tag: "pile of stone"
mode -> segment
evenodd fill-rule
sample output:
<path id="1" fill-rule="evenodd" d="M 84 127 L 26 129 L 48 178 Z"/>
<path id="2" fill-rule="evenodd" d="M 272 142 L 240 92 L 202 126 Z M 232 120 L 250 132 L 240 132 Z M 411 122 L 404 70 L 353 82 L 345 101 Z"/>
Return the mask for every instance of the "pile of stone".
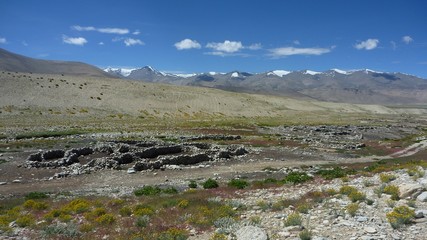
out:
<path id="1" fill-rule="evenodd" d="M 67 150 L 58 149 L 38 152 L 30 155 L 25 162 L 23 166 L 29 168 L 61 168 L 63 171 L 55 175 L 56 179 L 72 175 L 86 174 L 104 169 L 119 169 L 128 168 L 128 173 L 133 173 L 140 171 L 154 169 L 165 169 L 172 165 L 178 165 L 182 166 L 200 164 L 198 163 L 225 160 L 244 155 L 248 152 L 245 147 L 236 145 L 224 146 L 200 142 L 185 142 L 180 144 L 160 142 L 134 141 L 114 141 L 110 142 L 102 142 L 93 147 L 75 148 Z M 203 135 L 200 139 L 205 139 Z M 85 156 L 84 161 L 81 156 Z"/>

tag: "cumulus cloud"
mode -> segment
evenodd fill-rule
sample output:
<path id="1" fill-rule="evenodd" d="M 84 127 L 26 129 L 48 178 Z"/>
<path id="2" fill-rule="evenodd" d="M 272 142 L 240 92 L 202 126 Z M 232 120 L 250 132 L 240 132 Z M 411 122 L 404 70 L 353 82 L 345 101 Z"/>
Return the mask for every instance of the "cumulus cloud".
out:
<path id="1" fill-rule="evenodd" d="M 63 35 L 62 38 L 64 43 L 75 45 L 83 46 L 83 45 L 87 43 L 87 40 L 85 38 L 81 37 L 74 38 L 66 36 L 67 35 Z"/>
<path id="2" fill-rule="evenodd" d="M 201 47 L 201 46 L 197 41 L 189 39 L 185 39 L 181 41 L 174 44 L 174 45 L 177 49 L 178 50 L 184 50 L 196 48 L 194 49 L 200 49 Z"/>
<path id="3" fill-rule="evenodd" d="M 0 44 L 6 44 L 7 42 L 6 38 L 0 37 Z"/>
<path id="4" fill-rule="evenodd" d="M 305 48 L 285 47 L 281 47 L 283 48 L 279 48 L 269 49 L 270 54 L 267 54 L 270 56 L 274 58 L 284 57 L 288 56 L 297 55 L 321 55 L 327 53 L 328 53 L 332 50 L 328 48 Z"/>
<path id="5" fill-rule="evenodd" d="M 145 43 L 138 39 L 129 38 L 125 38 L 127 39 L 124 39 L 124 42 L 126 46 L 141 45 L 145 45 Z"/>
<path id="6" fill-rule="evenodd" d="M 232 53 L 236 52 L 240 50 L 244 47 L 241 42 L 225 40 L 223 43 L 212 42 L 207 44 L 206 47 L 209 48 L 214 49 L 216 53 L 217 52 Z"/>
<path id="7" fill-rule="evenodd" d="M 251 44 L 250 46 L 246 47 L 251 50 L 257 50 L 262 49 L 262 45 L 259 43 L 254 43 L 256 44 Z"/>
<path id="8" fill-rule="evenodd" d="M 72 29 L 79 31 L 96 31 L 101 33 L 120 34 L 120 35 L 127 34 L 129 33 L 129 29 L 123 28 L 96 28 L 92 26 L 83 27 L 78 25 L 74 25 L 76 26 L 72 26 Z"/>
<path id="9" fill-rule="evenodd" d="M 405 44 L 409 44 L 409 43 L 413 42 L 413 38 L 412 38 L 409 36 L 404 36 L 403 35 L 402 40 Z"/>
<path id="10" fill-rule="evenodd" d="M 135 35 L 139 35 L 141 32 L 139 30 L 135 30 L 132 34 Z"/>
<path id="11" fill-rule="evenodd" d="M 379 44 L 379 40 L 377 39 L 368 39 L 365 41 L 363 41 L 353 46 L 357 49 L 360 50 L 364 49 L 365 50 L 371 50 L 375 49 L 378 45 Z"/>
<path id="12" fill-rule="evenodd" d="M 293 44 L 298 45 L 300 45 L 300 41 L 299 40 L 295 40 L 294 39 Z"/>

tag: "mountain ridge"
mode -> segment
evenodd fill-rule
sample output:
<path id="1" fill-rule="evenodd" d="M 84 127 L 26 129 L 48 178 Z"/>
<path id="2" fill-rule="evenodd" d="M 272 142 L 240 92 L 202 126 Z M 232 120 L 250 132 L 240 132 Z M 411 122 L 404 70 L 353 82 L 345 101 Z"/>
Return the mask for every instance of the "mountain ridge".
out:
<path id="1" fill-rule="evenodd" d="M 334 102 L 356 103 L 363 104 L 380 104 L 391 105 L 414 104 L 425 104 L 427 101 L 427 80 L 410 74 L 395 72 L 382 72 L 369 69 L 347 70 L 347 71 L 334 68 L 321 72 L 313 71 L 308 69 L 304 70 L 291 71 L 285 70 L 275 70 L 259 73 L 250 73 L 236 70 L 226 73 L 209 72 L 205 73 L 197 73 L 186 75 L 181 75 L 159 71 L 152 67 L 147 66 L 145 67 L 131 70 L 127 76 L 121 75 L 122 78 L 134 80 L 141 80 L 149 82 L 156 82 L 187 86 L 198 86 L 214 88 L 231 91 L 253 93 L 266 94 Z"/>

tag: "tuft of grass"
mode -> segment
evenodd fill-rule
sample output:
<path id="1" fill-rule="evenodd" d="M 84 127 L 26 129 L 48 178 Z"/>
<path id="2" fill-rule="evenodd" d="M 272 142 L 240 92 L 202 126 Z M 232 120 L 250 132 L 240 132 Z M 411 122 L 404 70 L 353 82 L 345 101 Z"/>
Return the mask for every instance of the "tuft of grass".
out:
<path id="1" fill-rule="evenodd" d="M 311 240 L 312 238 L 312 232 L 310 230 L 306 229 L 302 230 L 299 234 L 299 238 L 302 240 Z"/>
<path id="2" fill-rule="evenodd" d="M 318 171 L 317 174 L 321 176 L 325 179 L 329 180 L 337 178 L 342 178 L 347 176 L 348 175 L 348 171 L 340 167 L 336 167 L 332 169 L 323 169 Z"/>
<path id="3" fill-rule="evenodd" d="M 196 189 L 197 188 L 197 184 L 196 181 L 193 180 L 189 182 L 191 183 L 188 184 L 188 187 L 192 189 Z"/>
<path id="4" fill-rule="evenodd" d="M 33 199 L 43 199 L 48 198 L 48 195 L 46 193 L 42 192 L 31 192 L 29 193 L 24 197 L 29 200 L 31 199 L 35 200 Z"/>
<path id="5" fill-rule="evenodd" d="M 356 214 L 359 208 L 359 204 L 357 203 L 351 203 L 347 205 L 346 208 L 347 211 L 350 216 L 354 217 Z"/>
<path id="6" fill-rule="evenodd" d="M 302 219 L 299 213 L 294 213 L 290 214 L 286 219 L 284 223 L 285 225 L 286 226 L 300 226 L 302 223 Z"/>
<path id="7" fill-rule="evenodd" d="M 135 196 L 150 196 L 157 195 L 161 193 L 161 189 L 158 187 L 148 186 L 144 186 L 143 188 L 135 190 L 134 193 Z"/>
<path id="8" fill-rule="evenodd" d="M 18 134 L 15 138 L 15 139 L 20 140 L 20 139 L 37 138 L 41 138 L 58 137 L 74 135 L 82 134 L 86 132 L 80 130 L 76 130 L 72 129 L 73 130 L 61 131 L 47 131 L 37 132 L 33 132 Z"/>
<path id="9" fill-rule="evenodd" d="M 394 200 L 399 200 L 399 198 L 400 192 L 399 187 L 398 187 L 394 185 L 388 185 L 384 187 L 383 192 L 383 193 L 391 195 L 391 199 Z"/>
<path id="10" fill-rule="evenodd" d="M 380 176 L 380 178 L 381 182 L 386 183 L 388 183 L 396 179 L 396 176 L 392 174 L 381 173 Z"/>
<path id="11" fill-rule="evenodd" d="M 115 216 L 112 214 L 104 214 L 100 216 L 95 220 L 95 221 L 100 224 L 103 225 L 109 225 L 113 224 L 116 220 Z"/>

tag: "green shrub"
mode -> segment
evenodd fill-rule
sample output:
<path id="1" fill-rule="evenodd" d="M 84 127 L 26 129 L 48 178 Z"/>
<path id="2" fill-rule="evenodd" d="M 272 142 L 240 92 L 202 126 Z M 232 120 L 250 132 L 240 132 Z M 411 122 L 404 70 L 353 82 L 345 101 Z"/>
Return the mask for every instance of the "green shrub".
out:
<path id="1" fill-rule="evenodd" d="M 359 208 L 359 204 L 357 203 L 352 203 L 348 205 L 347 204 L 346 209 L 349 214 L 350 215 L 354 217 Z"/>
<path id="2" fill-rule="evenodd" d="M 300 215 L 298 214 L 300 213 L 293 213 L 289 215 L 286 219 L 284 223 L 285 223 L 285 226 L 300 226 L 302 223 L 302 219 Z"/>
<path id="3" fill-rule="evenodd" d="M 114 216 L 115 215 L 109 214 L 105 214 L 100 216 L 94 220 L 100 224 L 105 225 L 109 225 L 113 224 L 116 220 Z"/>
<path id="4" fill-rule="evenodd" d="M 154 210 L 150 207 L 146 205 L 137 205 L 134 210 L 134 215 L 138 216 L 149 215 L 149 216 L 154 214 Z"/>
<path id="5" fill-rule="evenodd" d="M 145 215 L 137 217 L 136 221 L 135 222 L 135 226 L 140 227 L 138 228 L 143 228 L 147 226 L 148 226 L 149 220 L 150 222 L 150 217 L 148 215 Z"/>
<path id="6" fill-rule="evenodd" d="M 160 192 L 167 194 L 177 194 L 178 192 L 179 191 L 175 188 L 173 187 L 169 187 L 164 189 Z"/>
<path id="7" fill-rule="evenodd" d="M 132 213 L 132 211 L 130 207 L 125 206 L 123 207 L 119 210 L 119 214 L 122 216 L 130 216 Z"/>
<path id="8" fill-rule="evenodd" d="M 388 185 L 384 187 L 383 191 L 386 195 L 387 194 L 391 195 L 391 199 L 394 200 L 399 200 L 399 197 L 400 191 L 398 187 L 394 185 Z"/>
<path id="9" fill-rule="evenodd" d="M 311 231 L 307 230 L 309 229 L 306 229 L 302 230 L 299 234 L 299 238 L 302 240 L 310 240 L 312 239 L 312 235 Z"/>
<path id="10" fill-rule="evenodd" d="M 24 215 L 17 218 L 15 222 L 16 222 L 16 224 L 20 227 L 26 227 L 34 224 L 35 223 L 35 219 L 32 215 L 26 214 L 28 215 Z"/>
<path id="11" fill-rule="evenodd" d="M 321 175 L 323 178 L 329 180 L 337 178 L 342 178 L 346 176 L 347 176 L 348 173 L 343 169 L 339 167 L 335 167 L 335 168 L 329 170 L 327 169 L 323 169 L 318 171 L 317 174 Z"/>
<path id="12" fill-rule="evenodd" d="M 67 238 L 74 239 L 78 238 L 81 234 L 76 224 L 74 224 L 70 223 L 70 224 L 57 223 L 55 224 L 49 225 L 44 228 L 42 234 L 43 238 L 51 238 L 55 236 L 59 238 Z"/>
<path id="13" fill-rule="evenodd" d="M 86 200 L 81 198 L 76 198 L 78 199 L 75 199 L 68 204 L 63 209 L 69 208 L 70 209 L 74 212 L 77 213 L 83 213 L 89 211 L 90 207 L 89 201 Z"/>
<path id="14" fill-rule="evenodd" d="M 228 239 L 227 235 L 220 233 L 215 232 L 209 239 L 210 240 L 228 240 Z"/>
<path id="15" fill-rule="evenodd" d="M 189 182 L 191 183 L 188 184 L 188 187 L 193 189 L 197 188 L 197 184 L 196 181 L 193 180 Z"/>
<path id="16" fill-rule="evenodd" d="M 157 195 L 161 193 L 161 189 L 158 187 L 148 186 L 144 186 L 143 188 L 135 190 L 134 193 L 135 196 L 141 196 L 145 195 L 146 196 L 150 196 Z"/>
<path id="17" fill-rule="evenodd" d="M 25 197 L 27 199 L 43 199 L 48 198 L 48 195 L 46 193 L 42 192 L 32 192 L 28 193 Z"/>
<path id="18" fill-rule="evenodd" d="M 393 211 L 386 214 L 386 217 L 391 226 L 396 229 L 401 227 L 405 224 L 409 224 L 411 220 L 415 217 L 415 212 L 406 206 L 401 206 L 393 209 Z"/>
<path id="19" fill-rule="evenodd" d="M 302 213 L 307 214 L 310 209 L 311 209 L 311 205 L 307 203 L 303 203 L 303 204 L 298 205 L 296 209 L 298 212 Z"/>
<path id="20" fill-rule="evenodd" d="M 248 186 L 249 186 L 249 183 L 247 181 L 239 179 L 233 179 L 229 181 L 228 184 L 229 187 L 234 187 L 239 189 L 243 189 Z"/>
<path id="21" fill-rule="evenodd" d="M 183 208 L 187 208 L 189 204 L 189 201 L 185 199 L 184 199 L 180 201 L 179 201 L 177 205 L 178 207 Z"/>
<path id="22" fill-rule="evenodd" d="M 313 179 L 312 177 L 307 175 L 307 173 L 303 172 L 290 172 L 283 180 L 284 182 L 289 183 L 297 184 L 299 183 L 303 183 L 312 179 Z"/>
<path id="23" fill-rule="evenodd" d="M 391 174 L 382 173 L 381 172 L 380 177 L 381 182 L 386 183 L 388 183 L 396 179 L 396 176 Z"/>
<path id="24" fill-rule="evenodd" d="M 348 196 L 349 198 L 353 203 L 359 201 L 364 201 L 366 199 L 366 195 L 363 193 L 358 191 L 355 191 L 351 192 Z"/>
<path id="25" fill-rule="evenodd" d="M 339 193 L 343 194 L 348 196 L 349 195 L 353 192 L 357 192 L 357 189 L 355 187 L 346 185 L 344 186 L 343 186 L 339 189 Z"/>
<path id="26" fill-rule="evenodd" d="M 219 185 L 217 181 L 210 178 L 203 183 L 203 188 L 206 189 L 210 189 L 219 187 Z"/>

